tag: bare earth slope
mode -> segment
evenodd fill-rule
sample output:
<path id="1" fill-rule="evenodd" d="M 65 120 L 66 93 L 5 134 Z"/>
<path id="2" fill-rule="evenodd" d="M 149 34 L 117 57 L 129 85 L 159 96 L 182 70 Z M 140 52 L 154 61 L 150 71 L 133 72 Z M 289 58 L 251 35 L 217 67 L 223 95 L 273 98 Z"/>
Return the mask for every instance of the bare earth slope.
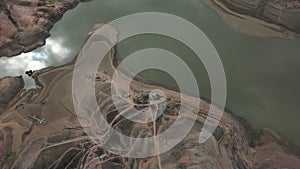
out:
<path id="1" fill-rule="evenodd" d="M 6 77 L 2 79 L 0 79 L 0 112 L 4 110 L 11 100 L 13 100 L 16 96 L 22 92 L 24 85 L 24 83 L 22 78 L 21 76 L 19 77 Z"/>
<path id="2" fill-rule="evenodd" d="M 260 18 L 264 20 L 282 25 L 296 32 L 300 33 L 300 1 L 298 0 L 225 0 L 224 3 L 230 8 L 234 10 L 240 10 L 241 13 L 249 14 L 256 17 Z"/>
<path id="3" fill-rule="evenodd" d="M 296 38 L 298 38 L 298 34 L 300 33 L 300 0 L 204 0 L 205 3 L 217 12 L 221 16 L 224 21 L 236 30 L 245 33 L 257 36 L 264 37 Z"/>
<path id="4" fill-rule="evenodd" d="M 54 23 L 58 21 L 63 15 L 66 11 L 75 7 L 79 2 L 79 0 L 15 0 L 0 0 L 0 57 L 5 56 L 14 56 L 19 54 L 22 52 L 28 52 L 44 44 L 46 39 L 49 35 L 49 30 L 53 27 Z"/>
<path id="5" fill-rule="evenodd" d="M 138 79 L 131 83 L 131 89 L 130 103 L 119 112 L 115 108 L 110 91 L 111 85 L 122 86 L 111 80 L 117 62 L 114 48 L 107 55 L 99 69 L 96 78 L 85 72 L 87 82 L 95 79 L 95 86 L 99 107 L 107 122 L 116 130 L 131 137 L 152 136 L 161 133 L 171 125 L 178 117 L 178 107 L 186 106 L 189 112 L 194 112 L 197 116 L 196 123 L 188 135 L 173 149 L 158 156 L 138 159 L 122 157 L 110 153 L 94 143 L 90 139 L 83 130 L 80 125 L 73 107 L 72 94 L 72 78 L 74 66 L 74 62 L 60 67 L 49 68 L 34 72 L 33 76 L 43 88 L 29 91 L 25 93 L 8 109 L 0 115 L 0 148 L 1 162 L 2 168 L 29 169 L 51 168 L 56 169 L 68 168 L 89 169 L 99 168 L 104 169 L 156 169 L 160 167 L 166 169 L 250 169 L 254 168 L 261 169 L 287 168 L 292 169 L 300 169 L 299 149 L 290 145 L 271 129 L 263 129 L 260 134 L 254 134 L 253 130 L 247 126 L 244 120 L 236 117 L 230 113 L 225 112 L 217 129 L 209 140 L 202 144 L 198 143 L 199 133 L 207 116 L 210 103 L 200 99 L 200 110 L 192 105 L 185 105 L 181 104 L 179 93 L 162 87 L 139 82 Z M 167 97 L 167 107 L 164 113 L 153 123 L 135 123 L 119 115 L 125 113 L 132 108 L 147 109 L 151 106 L 142 95 L 157 88 L 165 92 Z M 44 124 L 40 124 L 28 117 L 30 114 L 40 118 L 45 118 L 48 122 Z M 129 101 L 121 94 L 115 99 L 121 104 Z M 90 118 L 84 119 L 92 123 L 98 117 L 91 112 Z M 82 101 L 78 99 L 79 103 L 89 103 L 89 97 Z M 95 131 L 92 124 L 86 132 Z M 113 28 L 111 36 L 115 39 L 116 33 Z M 109 44 L 107 38 L 102 37 L 102 41 Z M 102 143 L 109 144 L 109 138 Z M 183 118 L 189 118 L 188 114 Z"/>

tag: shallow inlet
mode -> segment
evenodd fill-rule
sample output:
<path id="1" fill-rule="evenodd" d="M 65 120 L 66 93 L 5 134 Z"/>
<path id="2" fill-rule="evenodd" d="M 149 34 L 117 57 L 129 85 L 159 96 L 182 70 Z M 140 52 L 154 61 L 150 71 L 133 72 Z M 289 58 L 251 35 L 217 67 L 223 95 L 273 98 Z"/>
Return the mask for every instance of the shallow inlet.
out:
<path id="1" fill-rule="evenodd" d="M 167 0 L 163 1 L 155 0 L 136 0 L 124 1 L 110 0 L 98 1 L 97 0 L 87 3 L 82 3 L 73 10 L 66 13 L 61 21 L 57 23 L 51 32 L 51 36 L 47 41 L 46 45 L 32 52 L 26 54 L 22 54 L 19 58 L 2 58 L 0 62 L 1 77 L 9 75 L 18 75 L 29 69 L 38 69 L 49 66 L 56 66 L 69 62 L 76 54 L 80 49 L 89 31 L 95 23 L 105 23 L 122 16 L 136 12 L 153 11 L 163 12 L 177 15 L 190 21 L 204 31 L 213 43 L 218 51 L 224 66 L 227 76 L 228 90 L 227 105 L 234 113 L 247 119 L 254 128 L 258 129 L 264 126 L 272 127 L 285 137 L 295 144 L 300 145 L 300 136 L 298 130 L 300 126 L 298 119 L 300 119 L 300 110 L 298 103 L 300 92 L 298 88 L 300 84 L 298 73 L 300 65 L 299 48 L 300 40 L 288 40 L 268 38 L 263 39 L 250 36 L 235 32 L 229 27 L 223 23 L 216 13 L 200 1 L 188 0 L 184 1 L 178 0 Z M 134 51 L 148 47 L 159 47 L 172 51 L 183 59 L 190 65 L 198 79 L 201 97 L 210 97 L 210 86 L 206 72 L 201 63 L 187 47 L 175 40 L 157 35 L 145 35 L 131 38 L 119 44 L 118 49 L 120 57 L 125 57 Z M 170 77 L 164 74 L 162 75 L 156 71 L 147 71 L 142 74 L 152 80 L 174 87 L 175 84 Z"/>

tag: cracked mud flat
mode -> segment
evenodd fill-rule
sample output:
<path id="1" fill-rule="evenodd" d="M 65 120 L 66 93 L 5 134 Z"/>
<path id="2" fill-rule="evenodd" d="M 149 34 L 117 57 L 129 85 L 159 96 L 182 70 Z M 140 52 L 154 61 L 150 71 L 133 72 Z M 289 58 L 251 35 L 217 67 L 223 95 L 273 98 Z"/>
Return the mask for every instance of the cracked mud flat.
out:
<path id="1" fill-rule="evenodd" d="M 27 1 L 19 0 L 0 0 L 0 57 L 6 56 L 8 57 L 17 55 L 23 52 L 28 52 L 33 50 L 45 44 L 45 39 L 50 36 L 49 31 L 53 27 L 54 23 L 58 21 L 63 15 L 66 11 L 75 7 L 79 2 L 79 0 L 66 0 L 62 1 L 58 0 L 25 0 Z"/>
<path id="2" fill-rule="evenodd" d="M 118 63 L 115 47 L 107 55 L 97 73 L 98 78 L 94 79 L 90 74 L 86 74 L 86 81 L 96 80 L 95 88 L 99 107 L 107 122 L 116 130 L 126 135 L 134 137 L 148 137 L 164 132 L 178 117 L 178 110 L 180 106 L 184 106 L 197 115 L 197 120 L 189 134 L 175 147 L 169 151 L 157 156 L 146 158 L 128 158 L 112 154 L 94 143 L 87 135 L 81 127 L 74 110 L 72 98 L 72 78 L 75 60 L 67 65 L 53 68 L 48 68 L 32 73 L 35 80 L 43 88 L 27 91 L 20 96 L 12 94 L 12 99 L 8 107 L 1 111 L 0 120 L 0 155 L 1 159 L 0 164 L 1 168 L 30 169 L 51 168 L 55 169 L 68 168 L 90 169 L 99 168 L 108 169 L 112 168 L 119 169 L 155 169 L 159 168 L 170 169 L 178 168 L 197 169 L 247 169 L 258 168 L 265 169 L 283 168 L 296 169 L 300 168 L 299 149 L 290 145 L 271 129 L 263 129 L 260 134 L 255 134 L 245 121 L 233 115 L 229 111 L 224 113 L 217 129 L 209 140 L 202 144 L 198 143 L 199 134 L 206 118 L 210 105 L 207 101 L 200 100 L 200 109 L 195 108 L 192 103 L 187 105 L 181 104 L 179 93 L 159 86 L 141 83 L 139 77 L 131 83 L 131 96 L 125 99 L 122 95 L 116 97 L 119 103 L 128 103 L 120 112 L 116 111 L 111 94 L 111 77 Z M 133 108 L 146 109 L 150 107 L 149 103 L 143 100 L 144 96 L 140 94 L 152 91 L 152 89 L 161 89 L 167 96 L 167 107 L 161 116 L 153 123 L 135 123 L 119 115 Z M 47 120 L 47 124 L 40 124 L 27 117 L 33 115 Z M 109 39 L 115 39 L 117 33 L 113 28 L 108 39 L 103 37 L 101 41 L 108 43 Z M 92 116 L 87 121 L 93 122 L 96 118 Z M 93 125 L 88 127 L 87 131 L 93 131 Z M 94 30 L 102 26 L 97 24 Z M 12 93 L 8 89 L 7 94 Z M 87 103 L 88 98 L 83 102 Z M 92 30 L 89 36 L 93 34 Z M 118 86 L 122 84 L 113 84 Z"/>

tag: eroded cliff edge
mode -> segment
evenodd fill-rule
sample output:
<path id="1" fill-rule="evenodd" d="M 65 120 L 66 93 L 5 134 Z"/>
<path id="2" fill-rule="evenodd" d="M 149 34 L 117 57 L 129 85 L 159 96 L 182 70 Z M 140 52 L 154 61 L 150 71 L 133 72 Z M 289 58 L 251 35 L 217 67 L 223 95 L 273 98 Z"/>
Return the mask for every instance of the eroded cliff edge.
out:
<path id="1" fill-rule="evenodd" d="M 132 81 L 130 90 L 132 94 L 128 97 L 121 94 L 115 98 L 119 104 L 124 105 L 129 100 L 133 100 L 123 108 L 121 112 L 116 111 L 110 90 L 112 86 L 122 87 L 122 83 L 111 81 L 117 64 L 115 47 L 106 56 L 95 75 L 88 72 L 83 72 L 84 77 L 83 84 L 90 81 L 95 81 L 95 92 L 100 110 L 108 123 L 117 131 L 135 138 L 143 136 L 152 137 L 155 133 L 159 134 L 169 128 L 179 116 L 178 107 L 186 106 L 189 110 L 184 118 L 189 118 L 191 112 L 197 115 L 197 119 L 190 133 L 175 147 L 169 151 L 157 156 L 146 158 L 130 158 L 114 155 L 93 142 L 87 135 L 94 133 L 96 125 L 84 126 L 89 129 L 84 131 L 77 118 L 84 118 L 77 115 L 73 108 L 72 89 L 72 78 L 75 60 L 69 64 L 54 68 L 48 68 L 34 72 L 33 76 L 42 88 L 26 92 L 0 116 L 1 146 L 1 162 L 2 168 L 30 169 L 41 168 L 53 168 L 58 169 L 67 168 L 92 169 L 96 168 L 139 169 L 156 169 L 160 167 L 164 169 L 172 168 L 179 169 L 185 168 L 190 169 L 245 169 L 262 168 L 266 169 L 283 168 L 296 169 L 300 168 L 299 149 L 291 145 L 271 129 L 263 129 L 261 133 L 257 134 L 247 125 L 245 121 L 233 115 L 227 111 L 224 112 L 218 127 L 209 140 L 202 144 L 198 143 L 199 134 L 206 118 L 211 104 L 204 100 L 200 100 L 200 109 L 191 105 L 182 105 L 180 98 L 180 93 L 162 87 L 141 82 L 137 79 Z M 154 89 L 160 89 L 167 95 L 167 107 L 162 115 L 157 118 L 154 123 L 135 123 L 119 115 L 125 113 L 134 107 L 142 110 L 151 107 L 145 96 Z M 111 43 L 108 39 L 115 39 L 116 31 L 114 29 L 106 34 L 113 37 L 96 36 L 93 40 Z M 90 117 L 85 119 L 89 124 L 93 124 L 99 115 L 90 112 Z M 91 99 L 87 97 L 76 101 L 83 106 L 88 106 Z M 47 119 L 47 124 L 40 124 L 28 115 Z M 104 139 L 102 144 L 109 144 L 111 138 Z M 140 151 L 147 151 L 147 145 Z M 94 30 L 102 26 L 98 24 Z M 122 139 L 119 146 L 122 147 Z M 94 34 L 93 30 L 90 35 Z"/>
<path id="2" fill-rule="evenodd" d="M 45 43 L 45 39 L 50 36 L 49 31 L 53 27 L 54 23 L 58 21 L 63 15 L 66 11 L 75 7 L 79 2 L 79 0 L 15 0 L 0 0 L 0 57 L 6 56 L 8 57 L 17 55 L 23 52 L 28 52 L 33 50 L 36 48 L 41 46 Z"/>

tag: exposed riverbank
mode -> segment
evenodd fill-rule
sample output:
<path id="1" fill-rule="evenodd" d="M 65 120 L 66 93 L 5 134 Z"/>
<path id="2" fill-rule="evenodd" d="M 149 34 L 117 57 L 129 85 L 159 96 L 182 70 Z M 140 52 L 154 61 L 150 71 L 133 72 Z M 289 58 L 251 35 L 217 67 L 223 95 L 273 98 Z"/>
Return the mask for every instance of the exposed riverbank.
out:
<path id="1" fill-rule="evenodd" d="M 9 158 L 9 164 L 16 168 L 43 168 L 51 166 L 55 168 L 91 168 L 95 167 L 110 168 L 114 167 L 125 168 L 155 168 L 160 165 L 164 168 L 191 167 L 203 166 L 210 169 L 219 168 L 227 169 L 240 168 L 264 168 L 268 169 L 283 168 L 298 169 L 300 165 L 299 154 L 299 149 L 292 146 L 271 129 L 263 129 L 260 134 L 253 134 L 254 132 L 243 120 L 225 111 L 218 127 L 211 138 L 203 144 L 198 144 L 198 135 L 205 120 L 210 106 L 209 102 L 202 100 L 198 112 L 191 102 L 187 103 L 191 111 L 197 111 L 197 119 L 194 127 L 185 139 L 177 146 L 168 152 L 158 156 L 141 159 L 128 158 L 111 154 L 94 145 L 81 128 L 74 110 L 72 100 L 72 75 L 76 58 L 71 63 L 58 67 L 48 68 L 34 72 L 33 77 L 42 88 L 35 90 L 28 91 L 17 99 L 18 101 L 11 105 L 5 112 L 0 115 L 1 125 L 1 131 L 8 135 L 12 135 L 13 140 L 2 140 L 3 145 L 7 145 L 11 141 L 11 147 L 5 147 L 3 153 L 13 152 L 15 156 Z M 100 109 L 108 122 L 113 122 L 114 129 L 134 137 L 143 135 L 152 136 L 153 124 L 145 124 L 131 123 L 123 117 L 118 116 L 115 111 L 110 91 L 112 75 L 114 73 L 117 62 L 115 49 L 113 49 L 107 55 L 97 74 L 104 80 L 96 81 L 96 93 Z M 158 133 L 162 132 L 178 118 L 179 113 L 176 107 L 180 106 L 180 96 L 178 92 L 155 85 L 139 82 L 137 78 L 132 83 L 131 93 L 138 91 L 147 92 L 157 88 L 165 92 L 168 98 L 168 107 L 162 116 L 157 119 L 156 124 Z M 45 126 L 37 124 L 26 117 L 27 111 L 49 120 Z M 125 114 L 133 106 L 139 107 L 138 103 L 123 109 Z M 79 104 L 89 103 L 89 97 L 84 100 L 77 100 Z M 118 103 L 128 102 L 120 95 L 118 99 Z M 86 81 L 82 81 L 83 85 L 92 79 L 87 75 Z M 95 118 L 91 116 L 89 124 L 93 124 Z M 132 97 L 139 97 L 136 92 Z M 109 35 L 115 37 L 114 31 Z M 15 108 L 22 102 L 23 106 Z M 123 86 L 118 83 L 112 86 Z M 190 118 L 187 112 L 185 118 Z M 139 108 L 148 108 L 144 105 Z M 107 38 L 101 40 L 107 42 Z M 4 128 L 10 128 L 9 132 Z"/>
<path id="2" fill-rule="evenodd" d="M 213 0 L 203 0 L 207 5 L 217 12 L 224 22 L 237 31 L 251 35 L 261 37 L 270 37 L 283 38 L 290 39 L 299 38 L 300 28 L 300 3 L 294 6 L 289 3 L 285 5 L 285 3 L 281 5 L 279 4 L 274 4 L 272 0 L 267 2 L 258 0 L 254 1 L 226 0 L 227 1 Z"/>
<path id="3" fill-rule="evenodd" d="M 33 50 L 45 44 L 46 38 L 50 36 L 49 32 L 56 22 L 61 19 L 63 15 L 66 11 L 75 7 L 79 2 L 79 0 L 67 0 L 61 1 L 53 0 L 47 1 L 41 0 L 27 1 L 17 0 L 13 1 L 9 0 L 1 0 L 0 3 L 0 57 L 6 56 L 9 57 L 17 55 L 23 52 L 28 52 Z"/>
<path id="4" fill-rule="evenodd" d="M 46 1 L 39 1 L 39 0 L 27 2 L 2 0 L 0 4 L 0 56 L 14 56 L 24 52 L 29 52 L 45 44 L 45 39 L 50 36 L 49 32 L 53 26 L 63 15 L 68 10 L 74 8 L 78 4 L 80 0 L 55 1 L 56 0 Z M 261 37 L 274 37 L 292 39 L 299 37 L 298 33 L 300 32 L 300 4 L 298 0 L 286 1 L 267 1 L 267 2 L 258 0 L 254 1 L 226 0 L 227 1 L 213 0 L 204 0 L 204 2 L 218 13 L 225 23 L 231 26 L 234 30 L 248 34 Z"/>
<path id="5" fill-rule="evenodd" d="M 43 161 L 44 157 L 47 157 L 49 152 L 55 156 L 47 161 L 57 168 L 62 167 L 65 158 L 72 156 L 73 161 L 68 164 L 78 166 L 78 157 L 85 153 L 87 149 L 80 149 L 84 146 L 88 146 L 85 142 L 87 138 L 78 135 L 85 135 L 83 131 L 73 124 L 68 122 L 77 118 L 69 110 L 70 106 L 69 101 L 63 94 L 59 98 L 43 99 L 48 97 L 51 92 L 55 92 L 52 96 L 66 92 L 70 94 L 66 87 L 68 86 L 63 80 L 65 79 L 69 80 L 71 66 L 66 65 L 59 68 L 50 68 L 35 72 L 40 74 L 39 77 L 47 82 L 46 89 L 41 95 L 40 90 L 32 90 L 23 96 L 25 100 L 29 105 L 27 110 L 32 110 L 36 112 L 40 112 L 38 106 L 42 105 L 42 109 L 47 112 L 41 115 L 47 115 L 47 119 L 51 119 L 50 125 L 46 129 L 41 126 L 33 126 L 33 132 L 28 134 L 31 128 L 32 122 L 27 119 L 26 114 L 24 117 L 12 110 L 13 113 L 7 111 L 5 115 L 1 116 L 1 122 L 3 129 L 0 134 L 5 133 L 5 137 L 2 146 L 9 150 L 10 141 L 11 135 L 11 130 L 5 130 L 12 126 L 14 132 L 14 148 L 24 144 L 29 149 L 23 148 L 24 156 L 31 157 L 32 160 L 22 158 L 22 154 L 18 156 L 19 162 L 27 162 L 32 166 L 47 165 Z M 228 143 L 225 147 L 214 143 L 198 148 L 197 145 L 191 146 L 190 142 L 185 143 L 186 146 L 184 150 L 177 148 L 178 152 L 173 152 L 179 156 L 172 159 L 168 158 L 165 163 L 164 167 L 174 168 L 170 161 L 174 162 L 174 164 L 179 163 L 178 166 L 189 166 L 188 160 L 192 163 L 199 164 L 200 163 L 204 166 L 209 165 L 221 160 L 223 165 L 228 162 L 229 169 L 231 161 L 227 159 L 230 153 L 234 154 L 234 164 L 242 168 L 246 162 L 249 166 L 253 163 L 255 168 L 262 167 L 269 168 L 284 167 L 293 168 L 298 168 L 298 149 L 290 145 L 273 131 L 269 129 L 264 129 L 259 139 L 251 134 L 247 136 L 253 131 L 243 126 L 244 121 L 236 120 L 234 117 L 233 124 L 228 120 L 223 120 L 225 124 L 229 123 L 228 129 L 235 129 L 236 130 L 227 132 Z M 109 156 L 111 160 L 104 163 L 97 161 L 94 163 L 99 163 L 105 167 L 117 166 L 128 167 L 127 161 L 134 161 L 130 159 Z M 145 159 L 145 163 L 141 160 L 136 160 L 132 163 L 139 167 L 149 168 L 156 165 L 157 161 L 153 158 Z M 213 152 L 213 155 L 200 154 L 205 158 L 199 159 L 196 155 L 188 156 L 194 152 L 202 152 L 203 150 Z M 222 150 L 226 147 L 226 154 L 219 158 L 219 154 L 215 155 L 214 146 L 216 146 Z M 240 145 L 241 137 L 247 137 L 245 145 L 246 149 L 241 150 Z M 10 160 L 15 160 L 14 154 L 4 150 L 3 153 Z M 58 117 L 54 120 L 52 112 L 59 112 Z M 191 142 L 196 142 L 197 136 L 191 136 Z M 35 102 L 31 101 L 32 97 L 34 100 L 36 96 L 42 99 Z M 40 134 L 47 131 L 51 133 L 44 137 Z M 217 132 L 215 140 L 219 140 L 220 136 Z M 24 141 L 20 144 L 20 138 L 24 135 Z M 234 128 L 234 124 L 238 127 L 242 127 L 242 130 Z M 41 152 L 33 150 L 38 147 L 40 147 Z M 64 144 L 66 140 L 72 146 Z M 89 158 L 82 158 L 80 163 Z M 32 152 L 40 152 L 32 156 Z M 92 150 L 89 154 L 96 155 Z M 287 125 L 281 121 L 282 126 Z M 196 123 L 201 124 L 201 119 Z M 192 131 L 197 135 L 198 131 Z M 61 148 L 65 152 L 61 154 Z M 211 165 L 214 167 L 221 164 Z M 9 119 L 13 119 L 10 124 Z M 57 159 L 54 163 L 52 159 Z M 64 79 L 59 81 L 60 77 Z M 284 117 L 292 118 L 286 115 Z M 251 153 L 242 153 L 244 151 Z M 123 162 L 116 162 L 114 162 L 119 160 Z M 123 164 L 124 160 L 127 164 Z M 260 98 L 265 98 L 261 95 Z M 109 105 L 104 106 L 109 108 Z M 223 125 L 222 129 L 226 128 Z M 264 57 L 271 57 L 267 55 Z M 31 152 L 25 150 L 32 150 Z M 276 160 L 278 158 L 283 160 Z M 49 83 L 53 80 L 53 83 Z M 247 131 L 245 135 L 244 131 Z M 44 138 L 38 138 L 39 136 Z"/>

